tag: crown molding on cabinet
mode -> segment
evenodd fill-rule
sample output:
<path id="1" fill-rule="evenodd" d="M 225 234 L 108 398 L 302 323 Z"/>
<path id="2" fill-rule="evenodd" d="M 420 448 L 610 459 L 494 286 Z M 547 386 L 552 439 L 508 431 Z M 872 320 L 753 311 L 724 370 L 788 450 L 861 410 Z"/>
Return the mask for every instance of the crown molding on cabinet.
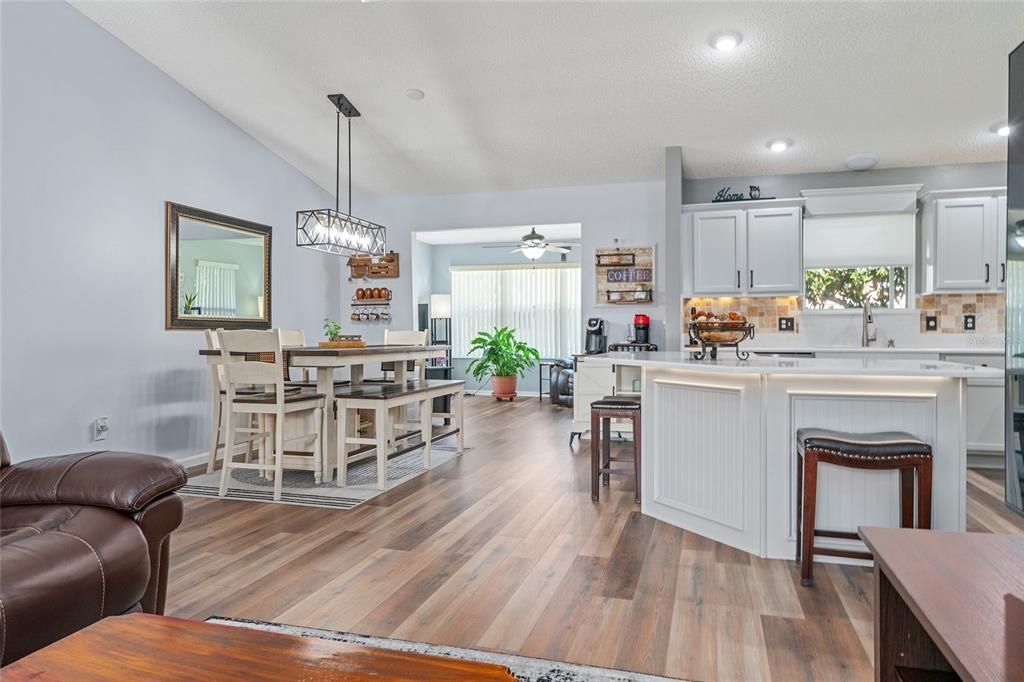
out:
<path id="1" fill-rule="evenodd" d="M 807 216 L 869 215 L 874 214 L 917 213 L 917 197 L 923 186 L 919 184 L 905 184 L 900 185 L 876 186 L 802 190 L 801 194 L 806 200 L 805 210 Z"/>
<path id="2" fill-rule="evenodd" d="M 936 190 L 920 193 L 918 198 L 922 201 L 932 201 L 940 199 L 967 198 L 974 198 L 994 196 L 995 197 L 1006 195 L 1007 188 L 1004 186 L 998 186 L 994 187 L 967 188 L 959 189 Z"/>

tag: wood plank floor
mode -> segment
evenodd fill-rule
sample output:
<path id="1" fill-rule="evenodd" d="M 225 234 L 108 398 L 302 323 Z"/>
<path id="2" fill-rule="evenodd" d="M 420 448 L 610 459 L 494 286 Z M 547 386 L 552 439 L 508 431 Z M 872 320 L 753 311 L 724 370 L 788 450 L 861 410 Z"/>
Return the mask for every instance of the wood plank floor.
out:
<path id="1" fill-rule="evenodd" d="M 524 654 L 696 680 L 866 680 L 872 678 L 871 569 L 818 564 L 815 588 L 801 588 L 794 563 L 759 559 L 641 515 L 632 498 L 632 478 L 617 476 L 597 504 L 589 498 L 589 444 L 567 448 L 571 411 L 528 399 L 509 404 L 482 397 L 467 397 L 466 455 L 354 509 L 344 511 L 186 497 L 186 520 L 173 539 L 167 614 L 200 619 L 216 614 Z M 997 477 L 969 472 L 969 529 L 1024 533 L 1024 520 L 1002 508 L 1001 486 Z"/>

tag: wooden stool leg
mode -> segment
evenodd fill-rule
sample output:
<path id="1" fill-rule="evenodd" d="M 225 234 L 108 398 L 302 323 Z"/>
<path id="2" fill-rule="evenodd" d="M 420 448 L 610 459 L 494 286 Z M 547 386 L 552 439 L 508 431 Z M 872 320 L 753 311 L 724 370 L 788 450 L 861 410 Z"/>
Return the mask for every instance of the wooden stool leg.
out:
<path id="1" fill-rule="evenodd" d="M 904 466 L 899 469 L 900 487 L 899 497 L 900 511 L 900 528 L 914 528 L 914 476 L 917 466 Z"/>
<path id="2" fill-rule="evenodd" d="M 923 529 L 931 529 L 931 506 L 932 484 L 932 460 L 929 458 L 924 460 L 922 464 L 917 467 L 918 499 L 918 522 L 917 527 Z"/>
<path id="3" fill-rule="evenodd" d="M 591 419 L 591 496 L 593 501 L 599 500 L 599 484 L 600 438 L 601 421 L 596 411 L 592 410 Z"/>
<path id="4" fill-rule="evenodd" d="M 816 481 L 818 465 L 817 453 L 813 450 L 805 450 L 804 456 L 803 479 L 803 499 L 801 543 L 801 586 L 813 586 L 813 564 L 816 496 Z"/>
<path id="5" fill-rule="evenodd" d="M 801 518 L 803 502 L 802 498 L 803 480 L 803 458 L 799 451 L 797 453 L 797 462 L 798 466 L 797 470 L 796 483 L 797 487 L 796 494 L 796 561 L 800 562 L 802 554 L 801 550 L 802 542 L 802 518 Z"/>
<path id="6" fill-rule="evenodd" d="M 641 429 L 640 414 L 638 413 L 633 415 L 632 421 L 633 429 L 633 450 L 634 462 L 635 484 L 635 501 L 638 505 L 641 500 Z"/>
<path id="7" fill-rule="evenodd" d="M 602 463 L 602 468 L 606 469 L 610 468 L 611 461 L 610 456 L 611 428 L 611 418 L 604 418 L 601 425 L 602 431 L 601 443 Z M 608 486 L 610 482 L 610 474 L 606 472 L 602 477 L 602 482 L 604 486 Z"/>

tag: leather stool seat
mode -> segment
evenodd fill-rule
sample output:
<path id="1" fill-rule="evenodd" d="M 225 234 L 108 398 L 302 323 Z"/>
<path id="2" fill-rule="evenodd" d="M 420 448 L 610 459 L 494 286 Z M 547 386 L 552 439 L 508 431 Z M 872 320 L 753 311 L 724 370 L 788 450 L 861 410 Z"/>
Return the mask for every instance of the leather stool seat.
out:
<path id="1" fill-rule="evenodd" d="M 862 459 L 906 459 L 923 456 L 930 457 L 932 453 L 930 445 L 908 433 L 902 432 L 853 433 L 818 428 L 802 428 L 797 431 L 798 448 L 801 454 L 808 448 L 828 451 L 832 454 Z"/>
<path id="2" fill-rule="evenodd" d="M 591 409 L 633 410 L 640 410 L 641 406 L 640 399 L 638 398 L 626 396 L 605 396 L 604 398 L 591 402 Z"/>

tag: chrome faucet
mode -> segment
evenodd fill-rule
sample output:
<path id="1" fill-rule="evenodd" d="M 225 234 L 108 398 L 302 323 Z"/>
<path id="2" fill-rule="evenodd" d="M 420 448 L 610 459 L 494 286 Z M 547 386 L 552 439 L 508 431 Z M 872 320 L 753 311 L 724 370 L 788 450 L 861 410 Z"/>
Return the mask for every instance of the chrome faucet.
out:
<path id="1" fill-rule="evenodd" d="M 867 348 L 872 343 L 877 341 L 877 329 L 872 331 L 869 337 L 868 332 L 869 324 L 873 323 L 870 298 L 865 298 L 863 305 L 862 330 L 861 346 Z"/>

